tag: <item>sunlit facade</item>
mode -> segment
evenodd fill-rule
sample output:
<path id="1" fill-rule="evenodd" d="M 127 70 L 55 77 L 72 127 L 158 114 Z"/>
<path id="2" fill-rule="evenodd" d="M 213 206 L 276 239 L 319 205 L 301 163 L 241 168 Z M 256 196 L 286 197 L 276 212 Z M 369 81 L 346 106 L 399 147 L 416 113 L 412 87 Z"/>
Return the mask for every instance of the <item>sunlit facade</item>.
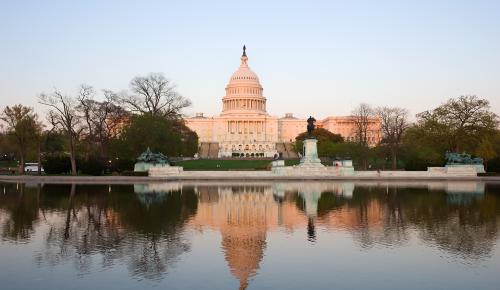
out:
<path id="1" fill-rule="evenodd" d="M 237 71 L 233 73 L 225 89 L 225 94 L 222 98 L 222 111 L 219 116 L 207 117 L 198 112 L 195 117 L 185 119 L 186 125 L 198 134 L 200 144 L 216 144 L 217 157 L 247 156 L 272 157 L 279 151 L 279 144 L 294 142 L 296 137 L 305 130 L 307 124 L 306 119 L 296 118 L 291 112 L 280 118 L 267 114 L 267 100 L 263 93 L 263 88 L 257 75 L 249 67 L 246 53 L 244 50 L 241 60 L 240 66 Z M 355 124 L 352 116 L 344 117 L 328 117 L 323 120 L 318 120 L 317 126 L 342 135 L 347 141 L 355 141 Z M 368 134 L 368 145 L 376 145 L 380 140 L 380 123 L 378 119 L 370 119 Z"/>

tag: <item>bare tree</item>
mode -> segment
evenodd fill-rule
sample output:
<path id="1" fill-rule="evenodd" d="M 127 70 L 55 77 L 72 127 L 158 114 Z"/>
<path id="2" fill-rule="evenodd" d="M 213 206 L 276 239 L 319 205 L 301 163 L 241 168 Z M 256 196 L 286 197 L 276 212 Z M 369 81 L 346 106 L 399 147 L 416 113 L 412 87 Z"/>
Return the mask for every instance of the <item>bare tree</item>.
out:
<path id="1" fill-rule="evenodd" d="M 24 166 L 26 154 L 28 147 L 36 141 L 36 137 L 41 129 L 41 125 L 37 115 L 31 107 L 26 107 L 20 104 L 12 107 L 7 106 L 3 111 L 0 117 L 7 125 L 7 132 L 9 136 L 13 137 L 14 143 L 16 144 L 19 154 L 20 159 L 19 172 L 20 174 L 24 174 Z"/>
<path id="2" fill-rule="evenodd" d="M 383 136 L 382 142 L 387 145 L 391 153 L 392 169 L 397 169 L 397 156 L 402 139 L 403 134 L 409 125 L 408 118 L 408 112 L 405 108 L 391 107 L 380 107 L 376 109 L 376 113 L 381 121 L 381 128 Z"/>
<path id="3" fill-rule="evenodd" d="M 374 111 L 371 106 L 365 103 L 362 103 L 353 110 L 351 117 L 354 124 L 354 131 L 355 139 L 359 146 L 357 154 L 359 158 L 362 162 L 362 167 L 365 171 L 368 167 L 369 144 L 370 126 L 374 115 Z"/>
<path id="4" fill-rule="evenodd" d="M 70 158 L 72 175 L 77 175 L 76 162 L 76 152 L 75 148 L 81 134 L 85 127 L 82 124 L 81 118 L 78 114 L 77 108 L 78 104 L 78 99 L 82 97 L 82 95 L 90 95 L 92 88 L 88 86 L 82 85 L 80 89 L 78 98 L 64 95 L 59 90 L 54 90 L 54 92 L 48 95 L 43 93 L 39 96 L 39 103 L 49 107 L 48 118 L 49 122 L 55 127 L 61 128 L 67 136 L 69 143 Z"/>
<path id="5" fill-rule="evenodd" d="M 117 97 L 118 102 L 134 113 L 145 114 L 150 114 L 156 116 L 163 116 L 169 118 L 178 118 L 181 114 L 181 110 L 191 105 L 190 101 L 179 94 L 175 89 L 176 88 L 162 73 L 152 73 L 147 76 L 139 76 L 134 78 L 130 83 L 131 94 L 127 93 L 123 93 Z"/>
<path id="6" fill-rule="evenodd" d="M 371 106 L 365 103 L 363 103 L 358 106 L 352 111 L 352 119 L 355 126 L 354 130 L 356 141 L 357 142 L 364 146 L 368 146 L 368 138 L 370 127 L 370 122 L 374 115 L 374 111 Z"/>
<path id="7" fill-rule="evenodd" d="M 114 93 L 108 90 L 104 90 L 103 92 L 105 100 L 101 102 L 94 100 L 94 92 L 92 88 L 88 88 L 87 93 L 82 93 L 78 96 L 79 104 L 77 108 L 81 113 L 84 119 L 86 124 L 83 137 L 89 146 L 89 150 L 86 151 L 90 153 L 92 148 L 96 148 L 101 156 L 102 157 L 106 155 L 108 146 L 112 138 L 115 137 L 120 126 L 126 121 L 128 114 L 123 108 L 113 103 L 116 97 Z"/>

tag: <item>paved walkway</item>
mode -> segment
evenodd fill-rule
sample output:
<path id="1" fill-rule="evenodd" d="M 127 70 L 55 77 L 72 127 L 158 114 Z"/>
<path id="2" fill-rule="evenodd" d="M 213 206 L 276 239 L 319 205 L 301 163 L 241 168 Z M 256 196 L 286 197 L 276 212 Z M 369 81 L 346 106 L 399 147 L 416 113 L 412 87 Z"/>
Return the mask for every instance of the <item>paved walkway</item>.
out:
<path id="1" fill-rule="evenodd" d="M 338 181 L 380 180 L 409 181 L 434 181 L 438 180 L 457 181 L 475 181 L 500 182 L 500 176 L 492 177 L 484 177 L 466 176 L 468 177 L 452 176 L 445 177 L 441 176 L 404 176 L 400 175 L 396 176 L 379 176 L 376 171 L 371 174 L 362 174 L 359 176 L 340 176 L 318 175 L 296 176 L 281 176 L 273 174 L 269 171 L 185 171 L 180 174 L 162 177 L 122 176 L 33 176 L 29 175 L 19 176 L 12 176 L 6 175 L 0 176 L 0 181 L 9 182 L 48 183 L 68 183 L 91 184 L 101 183 L 110 184 L 143 183 L 174 181 L 238 181 L 292 181 L 313 180 L 323 181 L 327 180 Z"/>

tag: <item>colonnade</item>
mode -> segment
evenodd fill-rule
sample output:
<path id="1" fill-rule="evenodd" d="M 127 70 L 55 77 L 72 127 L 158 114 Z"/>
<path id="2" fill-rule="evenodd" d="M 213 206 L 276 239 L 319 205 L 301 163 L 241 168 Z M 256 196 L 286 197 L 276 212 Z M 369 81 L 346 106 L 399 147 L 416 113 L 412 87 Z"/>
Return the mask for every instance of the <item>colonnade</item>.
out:
<path id="1" fill-rule="evenodd" d="M 265 100 L 240 99 L 235 99 L 233 100 L 225 100 L 223 104 L 223 110 L 240 109 L 247 109 L 264 111 L 266 110 L 265 105 Z"/>
<path id="2" fill-rule="evenodd" d="M 240 120 L 234 121 L 227 121 L 227 132 L 233 134 L 255 134 L 255 133 L 259 134 L 265 132 L 265 121 Z"/>

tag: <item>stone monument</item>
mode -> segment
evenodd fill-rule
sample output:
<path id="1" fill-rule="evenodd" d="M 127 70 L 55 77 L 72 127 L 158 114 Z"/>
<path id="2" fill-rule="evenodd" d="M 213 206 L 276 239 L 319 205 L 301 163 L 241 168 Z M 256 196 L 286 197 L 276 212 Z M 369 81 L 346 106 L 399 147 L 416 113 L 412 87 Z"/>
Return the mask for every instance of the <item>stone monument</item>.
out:
<path id="1" fill-rule="evenodd" d="M 167 156 L 161 153 L 153 153 L 148 146 L 146 151 L 140 154 L 140 156 L 136 159 L 137 161 L 134 166 L 134 172 L 148 172 L 148 176 L 159 176 L 157 177 L 168 175 L 177 174 L 183 171 L 183 167 L 171 166 Z"/>
<path id="2" fill-rule="evenodd" d="M 308 125 L 307 126 L 308 137 L 303 141 L 303 156 L 300 161 L 300 167 L 325 167 L 321 163 L 320 159 L 318 158 L 317 145 L 318 140 L 312 134 L 315 128 L 315 124 L 316 120 L 311 115 L 307 120 Z"/>
<path id="3" fill-rule="evenodd" d="M 311 115 L 307 120 L 308 125 L 307 126 L 308 137 L 303 142 L 303 153 L 299 164 L 294 166 L 284 166 L 284 162 L 281 163 L 277 160 L 273 161 L 271 170 L 273 174 L 284 176 L 351 176 L 355 174 L 354 168 L 352 166 L 352 161 L 348 160 L 340 166 L 324 166 L 318 156 L 317 144 L 318 140 L 312 135 L 315 128 L 314 122 L 316 121 Z"/>
<path id="4" fill-rule="evenodd" d="M 462 153 L 450 152 L 449 151 L 445 153 L 446 167 L 447 171 L 460 171 L 467 170 L 472 167 L 478 173 L 483 173 L 485 172 L 483 163 L 483 159 L 478 157 L 473 158 L 470 154 L 464 153 L 466 152 Z"/>

